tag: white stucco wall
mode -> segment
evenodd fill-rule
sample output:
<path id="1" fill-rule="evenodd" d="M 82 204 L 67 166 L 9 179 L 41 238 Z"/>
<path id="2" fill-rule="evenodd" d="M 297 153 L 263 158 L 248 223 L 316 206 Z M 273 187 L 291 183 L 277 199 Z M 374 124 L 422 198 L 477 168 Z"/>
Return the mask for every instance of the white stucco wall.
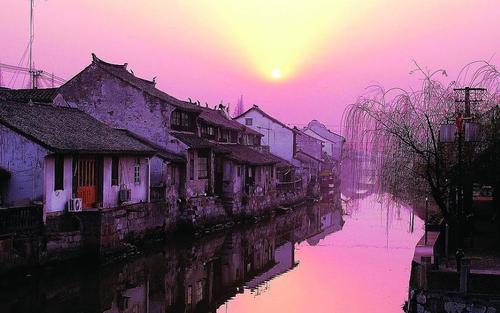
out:
<path id="1" fill-rule="evenodd" d="M 72 197 L 72 182 L 73 158 L 69 156 L 64 156 L 63 185 L 63 190 L 54 190 L 55 180 L 54 176 L 55 174 L 55 159 L 53 155 L 46 156 L 44 170 L 44 213 L 51 213 L 64 211 L 68 202 Z"/>
<path id="2" fill-rule="evenodd" d="M 336 160 L 340 160 L 342 155 L 343 142 L 343 138 L 339 136 L 337 141 L 333 141 L 326 139 L 319 135 L 315 132 L 309 129 L 305 129 L 304 132 L 312 137 L 316 138 L 324 142 L 324 147 L 323 151 L 325 151 L 325 152 Z"/>
<path id="3" fill-rule="evenodd" d="M 224 193 L 232 194 L 237 193 L 244 191 L 246 166 L 229 160 L 224 160 L 223 167 L 224 165 L 223 172 L 223 189 Z M 238 167 L 240 170 L 240 176 L 238 176 Z"/>
<path id="4" fill-rule="evenodd" d="M 237 119 L 238 122 L 263 134 L 261 145 L 268 145 L 270 148 L 270 152 L 283 158 L 289 161 L 291 161 L 293 157 L 293 131 L 289 128 L 283 126 L 262 115 L 261 113 L 255 110 L 251 110 Z M 252 118 L 253 122 L 251 126 L 245 124 L 245 119 Z"/>
<path id="5" fill-rule="evenodd" d="M 123 156 L 119 157 L 119 185 L 113 186 L 111 181 L 112 163 L 112 157 L 104 157 L 103 184 L 103 207 L 113 207 L 119 205 L 119 191 L 122 186 L 127 189 L 131 189 L 131 198 L 130 203 L 148 202 L 148 192 L 149 188 L 148 181 L 148 159 L 144 157 L 139 157 L 140 167 L 140 183 L 134 183 L 134 165 L 135 167 L 137 157 L 131 156 Z"/>

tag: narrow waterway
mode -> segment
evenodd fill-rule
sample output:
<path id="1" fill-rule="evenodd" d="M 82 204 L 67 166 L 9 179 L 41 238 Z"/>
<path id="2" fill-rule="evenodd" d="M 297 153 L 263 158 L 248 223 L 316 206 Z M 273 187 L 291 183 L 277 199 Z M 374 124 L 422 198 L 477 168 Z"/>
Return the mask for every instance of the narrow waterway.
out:
<path id="1" fill-rule="evenodd" d="M 312 243 L 308 240 L 296 244 L 295 253 L 295 261 L 299 264 L 293 270 L 272 280 L 255 291 L 247 290 L 227 302 L 216 312 L 309 312 L 390 313 L 403 312 L 402 307 L 407 298 L 410 269 L 415 245 L 423 233 L 423 223 L 416 215 L 413 233 L 410 224 L 411 210 L 396 205 L 386 198 L 381 203 L 379 197 L 371 196 L 343 206 L 347 214 L 344 218 L 345 222 L 342 230 L 328 235 L 317 243 Z"/>
<path id="2" fill-rule="evenodd" d="M 422 234 L 422 223 L 417 217 L 413 233 L 410 226 L 411 211 L 386 200 L 379 202 L 380 197 L 371 196 L 341 204 L 340 198 L 319 203 L 311 203 L 277 215 L 271 219 L 207 237 L 168 245 L 159 250 L 111 266 L 97 267 L 83 265 L 57 266 L 0 281 L 0 312 L 135 312 L 337 312 L 399 312 L 406 299 L 410 267 L 414 246 Z"/>

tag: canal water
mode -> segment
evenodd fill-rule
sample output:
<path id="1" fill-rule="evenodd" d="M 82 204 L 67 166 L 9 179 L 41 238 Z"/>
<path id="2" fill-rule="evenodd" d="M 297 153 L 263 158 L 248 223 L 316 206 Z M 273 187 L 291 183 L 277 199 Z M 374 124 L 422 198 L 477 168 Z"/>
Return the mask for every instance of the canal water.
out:
<path id="1" fill-rule="evenodd" d="M 422 234 L 422 222 L 417 218 L 412 232 L 410 224 L 411 210 L 397 205 L 386 198 L 370 195 L 354 200 L 340 201 L 340 199 L 311 203 L 278 214 L 273 218 L 250 225 L 245 225 L 226 232 L 203 238 L 181 240 L 150 253 L 108 266 L 62 265 L 0 281 L 0 312 L 114 312 L 118 313 L 161 312 L 358 312 L 400 312 L 407 297 L 409 275 L 414 246 Z"/>

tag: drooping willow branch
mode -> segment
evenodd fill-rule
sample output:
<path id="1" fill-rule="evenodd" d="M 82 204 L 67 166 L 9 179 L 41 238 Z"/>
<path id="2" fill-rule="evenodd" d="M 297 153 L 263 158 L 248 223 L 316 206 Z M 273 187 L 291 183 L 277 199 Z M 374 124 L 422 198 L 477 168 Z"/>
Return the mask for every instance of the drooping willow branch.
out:
<path id="1" fill-rule="evenodd" d="M 474 113 L 477 117 L 500 102 L 500 74 L 494 65 L 484 61 L 468 63 L 460 72 L 456 80 L 446 83 L 441 80 L 448 74 L 442 69 L 431 72 L 421 67 L 415 62 L 415 69 L 409 73 L 419 75 L 423 83 L 416 89 L 391 88 L 386 90 L 380 85 L 369 86 L 364 94 L 358 98 L 356 102 L 347 107 L 343 115 L 343 133 L 346 140 L 346 158 L 355 163 L 359 161 L 359 171 L 352 172 L 354 184 L 363 180 L 362 170 L 366 170 L 367 162 L 377 171 L 376 187 L 378 191 L 390 193 L 394 196 L 409 201 L 425 194 L 433 197 L 445 217 L 449 217 L 445 202 L 447 186 L 446 160 L 439 143 L 439 126 L 448 122 L 455 117 L 457 109 L 454 88 L 473 87 L 487 88 L 482 96 L 484 101 L 474 106 Z"/>

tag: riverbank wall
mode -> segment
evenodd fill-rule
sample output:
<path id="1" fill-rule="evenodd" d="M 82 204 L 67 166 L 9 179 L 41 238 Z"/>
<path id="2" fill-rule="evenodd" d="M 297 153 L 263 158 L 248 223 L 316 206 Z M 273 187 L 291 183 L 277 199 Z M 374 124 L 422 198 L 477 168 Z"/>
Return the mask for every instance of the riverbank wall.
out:
<path id="1" fill-rule="evenodd" d="M 202 197 L 190 199 L 187 203 L 171 202 L 161 202 L 139 203 L 106 209 L 85 210 L 80 212 L 65 212 L 47 217 L 45 221 L 20 231 L 13 230 L 0 236 L 0 274 L 13 270 L 70 260 L 84 257 L 93 262 L 99 262 L 135 251 L 137 246 L 152 240 L 161 241 L 179 231 L 191 233 L 206 233 L 228 228 L 236 222 L 243 222 L 264 216 L 272 215 L 277 208 L 302 203 L 308 196 L 302 191 L 283 193 L 270 193 L 251 197 L 244 202 L 230 203 L 231 209 L 227 208 L 228 203 L 217 197 Z M 23 216 L 16 216 L 16 224 L 21 225 Z M 3 212 L 3 217 L 7 218 L 7 212 Z M 34 212 L 40 213 L 40 208 Z M 25 217 L 32 217 L 27 213 Z"/>

